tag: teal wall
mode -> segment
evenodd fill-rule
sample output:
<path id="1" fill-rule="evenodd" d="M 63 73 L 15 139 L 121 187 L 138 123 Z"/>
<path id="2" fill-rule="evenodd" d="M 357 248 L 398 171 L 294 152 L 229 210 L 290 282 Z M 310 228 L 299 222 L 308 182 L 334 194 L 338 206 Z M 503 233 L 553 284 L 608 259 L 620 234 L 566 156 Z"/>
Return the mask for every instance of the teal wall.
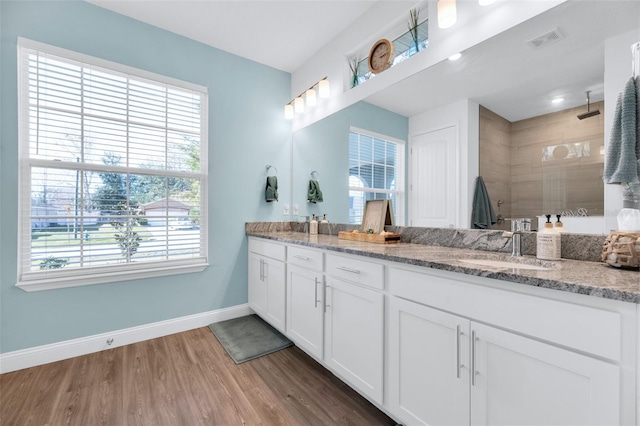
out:
<path id="1" fill-rule="evenodd" d="M 408 118 L 365 102 L 361 101 L 294 133 L 292 152 L 293 159 L 292 186 L 292 203 L 299 205 L 299 216 L 326 214 L 331 223 L 348 223 L 349 204 L 348 189 L 349 163 L 349 130 L 351 126 L 399 139 L 408 142 Z M 316 204 L 306 204 L 307 187 L 311 170 L 319 172 L 319 181 L 323 196 L 324 202 Z"/>
<path id="2" fill-rule="evenodd" d="M 1 61 L 0 66 L 0 178 L 0 352 L 7 352 L 223 308 L 247 302 L 247 251 L 244 222 L 282 220 L 282 203 L 265 203 L 263 195 L 266 163 L 278 167 L 281 194 L 290 194 L 289 176 L 291 132 L 290 123 L 283 119 L 281 107 L 289 101 L 290 75 L 106 10 L 81 1 L 2 1 L 0 6 Z M 209 87 L 209 267 L 202 273 L 27 293 L 15 287 L 17 272 L 17 182 L 18 172 L 17 61 L 16 42 L 18 36 L 53 45 L 201 85 Z"/>

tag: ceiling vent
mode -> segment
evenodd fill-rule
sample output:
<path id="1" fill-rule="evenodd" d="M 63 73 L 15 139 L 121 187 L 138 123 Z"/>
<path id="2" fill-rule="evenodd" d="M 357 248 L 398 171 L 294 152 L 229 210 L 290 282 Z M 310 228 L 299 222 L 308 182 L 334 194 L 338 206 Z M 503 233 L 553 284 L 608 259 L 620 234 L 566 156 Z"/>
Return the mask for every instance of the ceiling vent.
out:
<path id="1" fill-rule="evenodd" d="M 535 48 L 540 48 L 558 41 L 564 38 L 564 36 L 557 27 L 543 34 L 533 38 L 525 42 Z"/>

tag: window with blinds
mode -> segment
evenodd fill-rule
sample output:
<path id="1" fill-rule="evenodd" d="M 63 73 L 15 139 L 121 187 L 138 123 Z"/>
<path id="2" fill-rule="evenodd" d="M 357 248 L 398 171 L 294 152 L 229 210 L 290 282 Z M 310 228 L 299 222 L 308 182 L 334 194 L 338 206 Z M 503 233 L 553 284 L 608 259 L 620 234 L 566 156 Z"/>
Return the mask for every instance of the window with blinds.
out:
<path id="1" fill-rule="evenodd" d="M 207 263 L 206 203 L 207 165 L 207 89 L 202 87 L 24 39 L 19 39 L 19 116 L 20 120 L 19 235 L 19 270 L 18 285 L 28 291 L 123 280 L 203 270 Z"/>
<path id="2" fill-rule="evenodd" d="M 349 222 L 356 224 L 361 223 L 367 200 L 382 199 L 391 199 L 394 213 L 395 223 L 401 226 L 404 222 L 404 174 L 405 165 L 404 142 L 383 135 L 379 135 L 363 130 L 351 128 L 349 135 Z"/>

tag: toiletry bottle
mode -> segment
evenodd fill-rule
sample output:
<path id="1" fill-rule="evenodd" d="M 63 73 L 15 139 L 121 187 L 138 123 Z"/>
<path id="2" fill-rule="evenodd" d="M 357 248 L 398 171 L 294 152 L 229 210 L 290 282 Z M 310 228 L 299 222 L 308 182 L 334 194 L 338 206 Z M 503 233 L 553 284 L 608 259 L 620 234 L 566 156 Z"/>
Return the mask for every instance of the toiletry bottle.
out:
<path id="1" fill-rule="evenodd" d="M 556 215 L 557 220 L 555 224 L 554 225 L 554 229 L 556 232 L 563 233 L 567 233 L 568 231 L 564 228 L 563 224 L 560 219 L 561 219 L 561 215 L 559 214 Z"/>
<path id="2" fill-rule="evenodd" d="M 310 235 L 317 235 L 318 233 L 318 222 L 316 217 L 314 213 L 310 222 L 309 231 Z"/>
<path id="3" fill-rule="evenodd" d="M 550 219 L 552 215 L 545 215 L 548 221 L 544 224 L 544 228 L 539 231 L 537 235 L 537 258 L 545 260 L 559 260 L 561 257 L 561 237 L 559 233 L 554 230 L 554 226 Z"/>
<path id="4" fill-rule="evenodd" d="M 321 223 L 329 223 L 328 218 L 327 220 L 326 214 L 323 214 L 323 217 Z"/>

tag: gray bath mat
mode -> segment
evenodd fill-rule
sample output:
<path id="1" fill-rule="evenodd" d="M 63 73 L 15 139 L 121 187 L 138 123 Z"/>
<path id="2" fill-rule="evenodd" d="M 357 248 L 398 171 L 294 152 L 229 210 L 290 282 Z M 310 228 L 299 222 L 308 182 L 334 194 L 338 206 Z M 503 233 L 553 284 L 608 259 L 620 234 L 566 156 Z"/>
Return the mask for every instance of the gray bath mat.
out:
<path id="1" fill-rule="evenodd" d="M 208 326 L 213 333 L 237 365 L 238 364 L 266 355 L 293 345 L 291 341 L 255 314 L 248 316 L 242 317 L 211 324 Z"/>

